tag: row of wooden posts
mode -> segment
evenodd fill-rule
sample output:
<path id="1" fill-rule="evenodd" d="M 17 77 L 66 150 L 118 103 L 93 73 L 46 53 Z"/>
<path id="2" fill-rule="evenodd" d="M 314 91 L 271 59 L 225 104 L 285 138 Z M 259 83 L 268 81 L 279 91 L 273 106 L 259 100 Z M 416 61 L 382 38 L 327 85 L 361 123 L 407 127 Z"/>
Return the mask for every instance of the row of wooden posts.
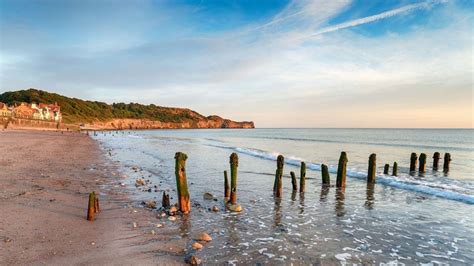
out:
<path id="1" fill-rule="evenodd" d="M 191 208 L 190 196 L 187 183 L 186 170 L 186 161 L 188 157 L 185 153 L 177 152 L 175 155 L 175 171 L 178 199 L 178 210 L 185 214 L 190 212 Z M 224 198 L 227 209 L 234 211 L 240 211 L 241 207 L 237 203 L 237 178 L 238 156 L 235 152 L 230 155 L 230 183 L 228 178 L 227 171 L 224 171 Z M 277 167 L 275 175 L 273 190 L 275 197 L 282 197 L 284 156 L 280 155 L 277 158 Z M 341 152 L 338 165 L 336 183 L 337 188 L 345 188 L 346 184 L 346 171 L 348 159 L 346 152 Z M 99 212 L 99 200 L 93 191 L 89 196 L 89 205 L 87 219 L 93 222 L 95 213 Z M 374 184 L 376 177 L 376 154 L 370 154 L 367 178 L 367 184 Z M 321 164 L 322 186 L 330 186 L 330 176 L 327 164 Z M 305 192 L 306 166 L 306 162 L 301 162 L 300 175 L 300 185 L 299 192 Z M 421 153 L 419 159 L 419 172 L 423 174 L 426 170 L 426 154 Z M 410 173 L 415 172 L 418 158 L 416 153 L 412 153 L 410 160 Z M 448 172 L 451 159 L 451 155 L 447 152 L 444 157 L 443 171 Z M 437 171 L 440 158 L 440 152 L 435 152 L 433 156 L 433 170 Z M 171 206 L 169 196 L 164 191 L 162 207 L 167 208 Z M 293 191 L 297 191 L 297 179 L 294 172 L 290 172 Z M 398 166 L 397 162 L 393 162 L 392 176 L 397 176 Z M 385 163 L 384 168 L 384 174 L 388 175 L 389 165 Z"/>

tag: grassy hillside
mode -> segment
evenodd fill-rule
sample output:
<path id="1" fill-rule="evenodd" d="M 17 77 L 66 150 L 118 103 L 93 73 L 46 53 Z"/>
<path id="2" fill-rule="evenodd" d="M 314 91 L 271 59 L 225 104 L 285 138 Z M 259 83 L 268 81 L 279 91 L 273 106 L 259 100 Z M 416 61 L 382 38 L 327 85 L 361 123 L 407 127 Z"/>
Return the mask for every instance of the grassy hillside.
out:
<path id="1" fill-rule="evenodd" d="M 90 101 L 86 101 L 79 99 L 66 97 L 59 94 L 33 89 L 19 91 L 7 92 L 0 94 L 0 101 L 9 104 L 24 102 L 31 103 L 31 102 L 52 104 L 56 102 L 61 106 L 61 110 L 63 114 L 63 122 L 70 123 L 90 122 L 98 120 L 104 121 L 116 118 L 122 118 L 145 119 L 156 120 L 164 122 L 173 122 L 196 121 L 207 118 L 189 109 L 161 107 L 154 105 L 145 105 L 134 103 L 124 104 L 126 103 L 115 103 L 111 105 L 102 102 Z"/>

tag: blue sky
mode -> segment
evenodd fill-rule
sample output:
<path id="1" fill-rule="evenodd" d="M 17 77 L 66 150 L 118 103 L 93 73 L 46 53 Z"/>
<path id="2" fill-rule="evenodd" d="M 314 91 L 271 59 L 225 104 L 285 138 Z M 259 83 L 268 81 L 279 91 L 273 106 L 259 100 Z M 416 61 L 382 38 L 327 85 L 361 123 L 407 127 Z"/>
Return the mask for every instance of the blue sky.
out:
<path id="1" fill-rule="evenodd" d="M 110 102 L 138 102 L 191 108 L 206 115 L 217 114 L 237 120 L 254 120 L 259 127 L 472 127 L 473 38 L 472 31 L 474 8 L 471 1 L 456 0 L 394 1 L 355 0 L 325 1 L 256 0 L 134 1 L 57 1 L 0 0 L 0 92 L 34 87 L 75 97 Z"/>

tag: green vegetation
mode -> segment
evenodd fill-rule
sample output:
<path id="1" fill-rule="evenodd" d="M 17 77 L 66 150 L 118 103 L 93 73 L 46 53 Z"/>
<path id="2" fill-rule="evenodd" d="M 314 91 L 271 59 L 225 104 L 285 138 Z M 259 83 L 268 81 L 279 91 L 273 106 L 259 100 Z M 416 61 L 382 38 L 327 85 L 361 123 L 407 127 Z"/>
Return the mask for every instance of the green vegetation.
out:
<path id="1" fill-rule="evenodd" d="M 67 123 L 83 123 L 97 121 L 105 121 L 113 119 L 146 119 L 164 122 L 184 122 L 188 121 L 195 122 L 206 118 L 198 113 L 189 109 L 164 107 L 153 105 L 145 105 L 134 103 L 124 104 L 126 103 L 115 103 L 111 105 L 102 102 L 92 101 L 86 101 L 79 99 L 66 97 L 61 95 L 44 91 L 32 89 L 7 92 L 0 94 L 0 101 L 10 105 L 22 102 L 33 103 L 31 102 L 40 103 L 52 104 L 56 103 L 60 106 L 63 117 L 63 121 Z"/>

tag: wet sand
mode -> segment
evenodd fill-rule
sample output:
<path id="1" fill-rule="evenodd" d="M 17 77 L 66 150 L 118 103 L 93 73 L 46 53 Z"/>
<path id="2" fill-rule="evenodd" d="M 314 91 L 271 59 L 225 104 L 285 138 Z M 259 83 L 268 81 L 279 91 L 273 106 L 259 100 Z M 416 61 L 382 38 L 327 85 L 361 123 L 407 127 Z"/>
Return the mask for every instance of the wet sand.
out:
<path id="1" fill-rule="evenodd" d="M 156 218 L 153 213 L 137 206 L 129 200 L 126 189 L 119 184 L 125 177 L 118 173 L 113 163 L 109 161 L 99 148 L 96 142 L 84 134 L 21 130 L 15 131 L 0 131 L 0 265 L 44 264 L 53 265 L 89 264 L 110 265 L 182 264 L 186 244 L 174 238 L 175 232 L 165 228 L 158 229 L 155 225 Z M 101 211 L 94 222 L 86 221 L 88 194 L 92 191 L 99 193 L 101 201 Z M 155 233 L 150 232 L 154 228 Z"/>

